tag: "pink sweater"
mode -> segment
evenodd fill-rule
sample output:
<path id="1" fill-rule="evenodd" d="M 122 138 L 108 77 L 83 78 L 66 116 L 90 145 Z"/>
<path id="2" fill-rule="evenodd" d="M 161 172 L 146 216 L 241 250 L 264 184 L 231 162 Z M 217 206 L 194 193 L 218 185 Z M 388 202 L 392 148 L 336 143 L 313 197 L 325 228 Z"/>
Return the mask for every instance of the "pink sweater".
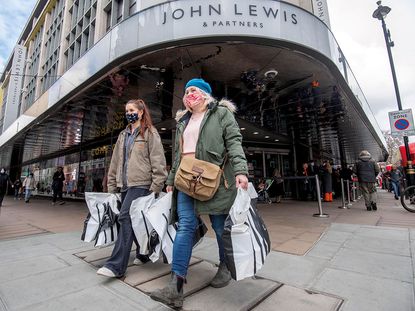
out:
<path id="1" fill-rule="evenodd" d="M 195 153 L 196 149 L 196 145 L 198 140 L 200 128 L 201 123 L 205 114 L 206 113 L 202 113 L 197 115 L 192 115 L 187 125 L 183 134 L 183 152 L 184 154 L 189 153 Z"/>

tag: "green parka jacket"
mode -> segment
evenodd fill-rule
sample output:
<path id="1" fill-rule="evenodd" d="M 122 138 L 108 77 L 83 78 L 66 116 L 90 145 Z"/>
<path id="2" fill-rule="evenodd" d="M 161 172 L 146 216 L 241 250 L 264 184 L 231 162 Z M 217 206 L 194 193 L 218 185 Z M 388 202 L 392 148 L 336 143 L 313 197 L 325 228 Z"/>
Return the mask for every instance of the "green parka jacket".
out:
<path id="1" fill-rule="evenodd" d="M 227 159 L 224 168 L 224 174 L 228 184 L 228 188 L 225 188 L 223 177 L 217 192 L 211 200 L 202 202 L 195 199 L 195 209 L 197 214 L 227 214 L 236 196 L 237 190 L 235 186 L 235 176 L 241 174 L 248 175 L 247 162 L 242 146 L 242 136 L 234 115 L 236 108 L 234 104 L 226 100 L 222 100 L 219 102 L 212 102 L 208 105 L 208 109 L 200 125 L 199 137 L 196 146 L 195 158 L 216 164 L 221 167 L 227 153 Z M 175 159 L 166 183 L 168 185 L 173 186 L 174 182 L 175 174 L 180 164 L 181 155 L 180 144 L 184 130 L 187 125 L 192 112 L 185 110 L 177 112 L 176 117 L 177 125 L 175 139 Z M 176 221 L 176 199 L 174 199 L 172 209 L 172 221 Z M 174 196 L 176 198 L 176 189 Z"/>

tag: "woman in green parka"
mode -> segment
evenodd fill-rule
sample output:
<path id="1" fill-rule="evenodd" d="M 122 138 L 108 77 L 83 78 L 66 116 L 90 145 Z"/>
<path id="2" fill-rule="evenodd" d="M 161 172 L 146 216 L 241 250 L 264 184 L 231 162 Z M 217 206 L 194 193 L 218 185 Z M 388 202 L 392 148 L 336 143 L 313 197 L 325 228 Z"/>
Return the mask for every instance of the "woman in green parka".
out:
<path id="1" fill-rule="evenodd" d="M 248 178 L 247 162 L 242 147 L 242 136 L 238 125 L 234 117 L 235 107 L 231 102 L 224 100 L 217 102 L 211 95 L 212 91 L 210 85 L 202 79 L 192 79 L 186 85 L 183 100 L 186 110 L 178 112 L 176 116 L 177 126 L 175 141 L 175 160 L 167 180 L 167 191 L 174 191 L 175 203 L 172 210 L 172 215 L 177 218 L 179 224 L 173 247 L 172 278 L 167 286 L 152 293 L 151 298 L 177 308 L 183 305 L 183 285 L 187 272 L 191 255 L 195 231 L 198 223 L 197 215 L 208 214 L 216 235 L 219 251 L 220 264 L 217 272 L 210 285 L 219 288 L 227 285 L 231 278 L 230 273 L 226 266 L 222 238 L 224 223 L 237 193 L 237 187 L 248 188 Z M 199 201 L 182 192 L 174 190 L 174 178 L 182 157 L 192 157 L 213 163 L 220 166 L 224 163 L 224 176 L 221 180 L 220 185 L 213 198 L 207 201 Z"/>

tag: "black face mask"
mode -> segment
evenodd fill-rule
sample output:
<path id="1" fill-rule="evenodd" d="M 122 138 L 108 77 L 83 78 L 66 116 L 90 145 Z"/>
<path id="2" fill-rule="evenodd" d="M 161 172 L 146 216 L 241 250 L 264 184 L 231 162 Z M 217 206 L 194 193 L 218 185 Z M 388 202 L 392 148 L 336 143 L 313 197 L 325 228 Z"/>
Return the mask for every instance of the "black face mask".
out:
<path id="1" fill-rule="evenodd" d="M 139 121 L 139 118 L 138 113 L 134 113 L 128 114 L 130 113 L 126 113 L 125 115 L 128 122 L 131 123 L 135 123 L 138 119 Z"/>

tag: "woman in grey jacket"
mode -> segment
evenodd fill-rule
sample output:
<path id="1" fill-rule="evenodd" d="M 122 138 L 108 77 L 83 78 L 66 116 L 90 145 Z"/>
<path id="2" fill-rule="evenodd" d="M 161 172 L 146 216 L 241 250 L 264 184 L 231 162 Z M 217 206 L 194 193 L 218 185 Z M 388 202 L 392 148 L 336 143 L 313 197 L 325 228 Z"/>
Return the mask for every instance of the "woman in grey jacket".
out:
<path id="1" fill-rule="evenodd" d="M 120 228 L 119 237 L 116 242 L 111 256 L 107 261 L 104 266 L 97 271 L 97 274 L 109 277 L 119 277 L 123 276 L 127 268 L 128 262 L 133 240 L 135 240 L 137 247 L 137 257 L 134 261 L 134 264 L 139 265 L 149 261 L 148 256 L 139 255 L 139 246 L 135 238 L 133 231 L 129 212 L 132 201 L 139 197 L 148 195 L 152 192 L 159 193 L 162 189 L 167 175 L 164 151 L 160 136 L 153 125 L 149 111 L 143 100 L 139 99 L 135 100 L 131 100 L 125 105 L 126 117 L 129 123 L 126 129 L 120 133 L 114 149 L 108 174 L 108 191 L 114 193 L 121 190 L 122 204 L 119 216 Z"/>

